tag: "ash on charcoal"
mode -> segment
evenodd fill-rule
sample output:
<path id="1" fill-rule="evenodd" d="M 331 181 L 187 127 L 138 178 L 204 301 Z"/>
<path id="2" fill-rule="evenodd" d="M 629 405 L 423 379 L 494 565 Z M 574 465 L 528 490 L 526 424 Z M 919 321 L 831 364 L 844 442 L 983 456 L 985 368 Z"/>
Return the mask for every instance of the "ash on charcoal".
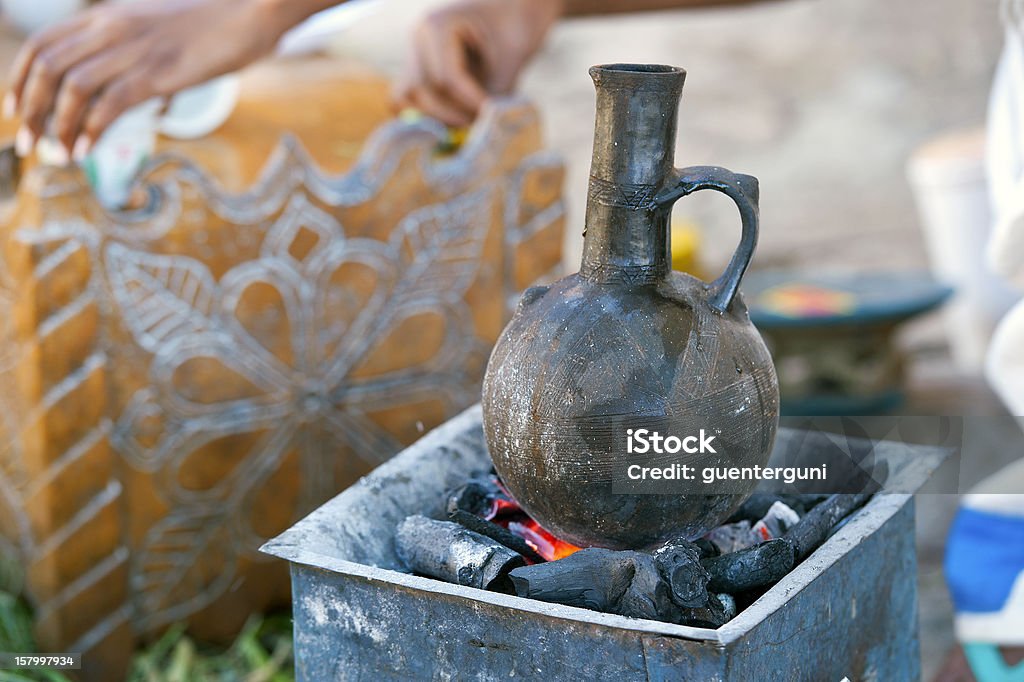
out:
<path id="1" fill-rule="evenodd" d="M 754 520 L 744 519 L 725 524 L 712 530 L 703 538 L 713 544 L 722 555 L 743 550 L 759 543 L 781 537 L 800 520 L 801 516 L 777 495 L 771 495 L 765 497 L 750 510 L 760 510 L 763 501 L 773 500 L 762 516 Z M 800 503 L 798 507 L 805 508 Z"/>
<path id="2" fill-rule="evenodd" d="M 495 501 L 499 499 L 509 499 L 498 483 L 497 477 L 493 475 L 472 477 L 467 483 L 447 494 L 446 509 L 448 514 L 459 510 L 478 516 L 485 516 L 491 511 Z"/>
<path id="3" fill-rule="evenodd" d="M 764 517 L 754 525 L 751 531 L 758 541 L 767 541 L 780 537 L 800 520 L 800 516 L 783 501 L 775 501 Z"/>
<path id="4" fill-rule="evenodd" d="M 704 538 L 715 546 L 720 554 L 726 554 L 743 549 L 750 546 L 756 542 L 751 532 L 752 526 L 750 521 L 744 520 L 738 522 L 722 525 L 709 532 Z"/>
<path id="5" fill-rule="evenodd" d="M 793 545 L 797 562 L 802 561 L 827 538 L 830 531 L 838 522 L 863 505 L 871 498 L 872 493 L 862 493 L 858 494 L 835 494 L 817 505 L 783 536 Z"/>
<path id="6" fill-rule="evenodd" d="M 708 600 L 707 586 L 710 576 L 701 563 L 701 550 L 692 543 L 680 540 L 666 544 L 653 554 L 655 563 L 664 580 L 670 585 L 673 601 L 680 606 L 696 608 L 705 605 Z"/>
<path id="7" fill-rule="evenodd" d="M 525 562 L 522 556 L 498 542 L 467 529 L 459 524 L 431 519 L 418 515 L 408 517 L 399 525 L 396 536 L 397 555 L 411 571 L 465 586 L 509 592 L 508 573 Z"/>
<path id="8" fill-rule="evenodd" d="M 808 504 L 807 496 L 795 494 L 755 493 L 745 500 L 726 522 L 733 523 L 745 520 L 753 524 L 766 516 L 773 505 L 777 502 L 781 502 L 790 508 L 799 516 L 803 516 L 812 504 Z"/>
<path id="9" fill-rule="evenodd" d="M 542 563 L 546 560 L 536 552 L 524 539 L 499 525 L 461 509 L 449 510 L 449 519 L 454 522 L 495 541 L 516 552 L 532 563 Z"/>

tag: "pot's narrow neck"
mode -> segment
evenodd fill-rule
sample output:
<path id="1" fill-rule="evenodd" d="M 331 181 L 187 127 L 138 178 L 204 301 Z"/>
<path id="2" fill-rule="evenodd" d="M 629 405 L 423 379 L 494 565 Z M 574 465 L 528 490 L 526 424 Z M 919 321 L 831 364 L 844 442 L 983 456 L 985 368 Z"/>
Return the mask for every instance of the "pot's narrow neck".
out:
<path id="1" fill-rule="evenodd" d="M 609 65 L 590 69 L 597 91 L 597 112 L 594 147 L 588 196 L 583 258 L 580 274 L 591 281 L 604 282 L 649 283 L 663 278 L 670 268 L 668 223 L 669 212 L 656 209 L 653 199 L 672 176 L 678 109 L 685 71 L 673 67 L 636 65 Z"/>

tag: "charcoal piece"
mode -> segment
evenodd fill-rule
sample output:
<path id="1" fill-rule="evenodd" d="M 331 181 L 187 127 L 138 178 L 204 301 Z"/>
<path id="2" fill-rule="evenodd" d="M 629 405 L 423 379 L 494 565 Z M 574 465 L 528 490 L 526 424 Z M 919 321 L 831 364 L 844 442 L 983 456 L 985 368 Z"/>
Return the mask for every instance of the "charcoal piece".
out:
<path id="1" fill-rule="evenodd" d="M 451 522 L 436 520 L 417 515 L 408 517 L 399 525 L 396 535 L 397 555 L 409 569 L 415 572 L 450 582 L 471 587 L 509 591 L 508 576 L 509 571 L 525 564 L 522 556 L 498 542 Z"/>
<path id="2" fill-rule="evenodd" d="M 473 531 L 498 542 L 521 555 L 532 563 L 542 563 L 546 560 L 533 549 L 526 540 L 503 527 L 460 509 L 456 509 L 449 512 L 449 519 Z"/>
<path id="3" fill-rule="evenodd" d="M 449 493 L 447 497 L 446 510 L 449 514 L 456 510 L 461 510 L 477 516 L 482 516 L 489 513 L 495 499 L 506 496 L 498 484 L 496 476 L 479 476 L 471 479 L 463 485 Z"/>
<path id="4" fill-rule="evenodd" d="M 582 549 L 569 556 L 559 560 L 517 569 L 509 574 L 518 596 L 602 611 L 611 612 L 622 598 L 629 587 L 635 574 L 635 552 L 619 552 L 597 548 Z"/>
<path id="5" fill-rule="evenodd" d="M 737 551 L 751 546 L 760 540 L 752 534 L 752 525 L 750 521 L 744 520 L 716 527 L 704 537 L 717 547 L 720 553 L 724 554 Z"/>
<path id="6" fill-rule="evenodd" d="M 697 546 L 684 540 L 676 540 L 667 544 L 654 553 L 655 564 L 665 581 L 669 584 L 674 602 L 680 606 L 694 608 L 702 607 L 708 603 L 708 593 L 707 588 L 710 576 L 700 562 L 701 552 Z"/>
<path id="7" fill-rule="evenodd" d="M 828 499 L 832 494 L 820 493 L 804 493 L 796 496 L 804 506 L 807 511 L 809 511 L 820 503 Z"/>
<path id="8" fill-rule="evenodd" d="M 730 620 L 736 615 L 735 602 L 727 595 L 720 595 L 710 594 L 707 606 L 698 608 L 682 609 L 682 614 L 676 624 L 705 628 L 716 629 Z"/>
<path id="9" fill-rule="evenodd" d="M 673 589 L 652 555 L 633 551 L 616 551 L 590 547 L 559 560 L 515 569 L 509 574 L 518 596 L 637 618 L 708 627 L 717 627 L 726 622 L 726 608 L 715 595 L 707 595 L 707 603 L 697 607 L 680 606 L 673 599 Z M 670 559 L 666 557 L 661 563 L 668 568 Z M 667 573 L 674 573 L 669 566 Z"/>
<path id="10" fill-rule="evenodd" d="M 765 493 L 754 493 L 728 518 L 727 523 L 734 523 L 745 520 L 755 523 L 766 515 L 775 502 L 782 502 L 792 509 L 801 516 L 805 513 L 806 507 L 801 495 Z"/>
<path id="11" fill-rule="evenodd" d="M 701 558 L 709 558 L 721 555 L 721 550 L 712 542 L 706 538 L 700 538 L 693 541 L 693 544 L 700 550 Z"/>
<path id="12" fill-rule="evenodd" d="M 743 521 L 747 521 L 752 524 L 761 518 L 774 501 L 778 500 L 780 496 L 769 493 L 755 493 L 749 496 L 732 514 L 723 525 L 737 523 Z"/>
<path id="13" fill-rule="evenodd" d="M 781 537 L 790 528 L 800 520 L 800 516 L 781 500 L 772 505 L 765 516 L 752 527 L 752 533 L 758 541 L 765 541 Z"/>
<path id="14" fill-rule="evenodd" d="M 816 502 L 814 499 L 817 495 L 813 494 L 809 495 L 801 494 L 781 494 L 779 497 L 781 501 L 802 517 Z"/>
<path id="15" fill-rule="evenodd" d="M 727 593 L 716 594 L 716 596 L 723 608 L 725 621 L 731 620 L 738 613 L 738 609 L 736 599 L 731 595 Z"/>
<path id="16" fill-rule="evenodd" d="M 712 558 L 706 559 L 701 562 L 710 577 L 708 590 L 733 594 L 771 585 L 782 579 L 795 566 L 795 554 L 793 545 L 787 540 L 782 538 L 771 540 L 746 549 Z"/>
<path id="17" fill-rule="evenodd" d="M 872 493 L 861 493 L 857 494 L 834 494 L 824 501 L 819 503 L 785 534 L 784 539 L 788 540 L 793 546 L 797 562 L 802 561 L 827 538 L 830 531 L 838 522 L 866 503 L 871 497 Z"/>

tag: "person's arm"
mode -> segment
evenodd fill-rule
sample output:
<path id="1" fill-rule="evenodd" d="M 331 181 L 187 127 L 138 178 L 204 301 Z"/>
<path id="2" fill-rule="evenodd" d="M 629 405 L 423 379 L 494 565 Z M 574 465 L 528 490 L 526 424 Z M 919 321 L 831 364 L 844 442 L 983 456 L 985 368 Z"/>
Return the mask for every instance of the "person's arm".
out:
<path id="1" fill-rule="evenodd" d="M 20 115 L 22 124 L 16 137 L 16 151 L 25 156 L 44 132 L 52 133 L 68 155 L 81 159 L 106 127 L 128 108 L 156 96 L 163 96 L 237 69 L 272 51 L 283 33 L 316 12 L 338 4 L 343 0 L 149 0 L 126 4 L 101 3 L 29 38 L 20 50 L 11 69 L 8 91 L 3 100 L 4 116 Z"/>
<path id="2" fill-rule="evenodd" d="M 561 17 L 716 6 L 749 4 L 758 0 L 459 0 L 430 14 L 417 28 L 405 73 L 398 83 L 395 94 L 397 105 L 416 108 L 450 125 L 467 125 L 475 118 L 488 95 L 509 93 L 514 87 L 520 72 L 542 45 L 549 29 Z"/>
<path id="3" fill-rule="evenodd" d="M 283 33 L 318 11 L 340 4 L 344 0 L 147 0 L 126 4 L 100 4 L 30 38 L 15 59 L 2 109 L 6 116 L 20 115 L 22 123 L 15 141 L 18 154 L 27 155 L 44 131 L 53 134 L 68 155 L 80 160 L 100 134 L 125 110 L 152 97 L 168 95 L 211 78 L 238 69 L 271 52 Z M 541 45 L 550 26 L 561 16 L 732 4 L 748 0 L 463 0 L 429 15 L 415 32 L 412 53 L 395 99 L 403 106 L 413 106 L 452 125 L 471 123 L 488 95 L 510 92 L 522 68 Z"/>

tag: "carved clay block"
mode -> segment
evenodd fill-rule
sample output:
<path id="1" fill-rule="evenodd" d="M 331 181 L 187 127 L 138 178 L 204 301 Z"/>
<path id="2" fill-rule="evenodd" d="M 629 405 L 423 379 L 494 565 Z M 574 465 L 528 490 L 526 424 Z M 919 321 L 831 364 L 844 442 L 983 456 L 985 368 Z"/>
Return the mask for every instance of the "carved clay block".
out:
<path id="1" fill-rule="evenodd" d="M 329 106 L 298 97 L 287 103 L 298 111 L 321 105 L 323 121 L 370 115 L 365 130 L 380 125 L 345 171 L 329 175 L 303 149 L 335 140 L 328 128 L 309 138 L 284 137 L 257 182 L 239 193 L 229 192 L 200 164 L 180 156 L 157 158 L 143 174 L 144 207 L 119 213 L 103 212 L 77 170 L 34 168 L 22 183 L 12 215 L 0 231 L 0 549 L 18 553 L 24 564 L 42 651 L 85 651 L 86 679 L 117 679 L 134 644 L 185 618 L 200 638 L 230 638 L 250 612 L 288 603 L 287 568 L 256 553 L 260 545 L 428 430 L 477 400 L 484 364 L 519 290 L 559 266 L 563 218 L 560 161 L 542 148 L 536 111 L 521 101 L 498 102 L 486 111 L 459 152 L 442 156 L 436 149 L 445 132 L 432 123 L 385 122 L 387 84 L 377 81 L 354 100 L 332 91 Z M 253 130 L 280 130 L 282 113 L 264 128 L 237 119 L 259 111 L 243 99 L 235 116 L 205 149 L 244 147 Z"/>

